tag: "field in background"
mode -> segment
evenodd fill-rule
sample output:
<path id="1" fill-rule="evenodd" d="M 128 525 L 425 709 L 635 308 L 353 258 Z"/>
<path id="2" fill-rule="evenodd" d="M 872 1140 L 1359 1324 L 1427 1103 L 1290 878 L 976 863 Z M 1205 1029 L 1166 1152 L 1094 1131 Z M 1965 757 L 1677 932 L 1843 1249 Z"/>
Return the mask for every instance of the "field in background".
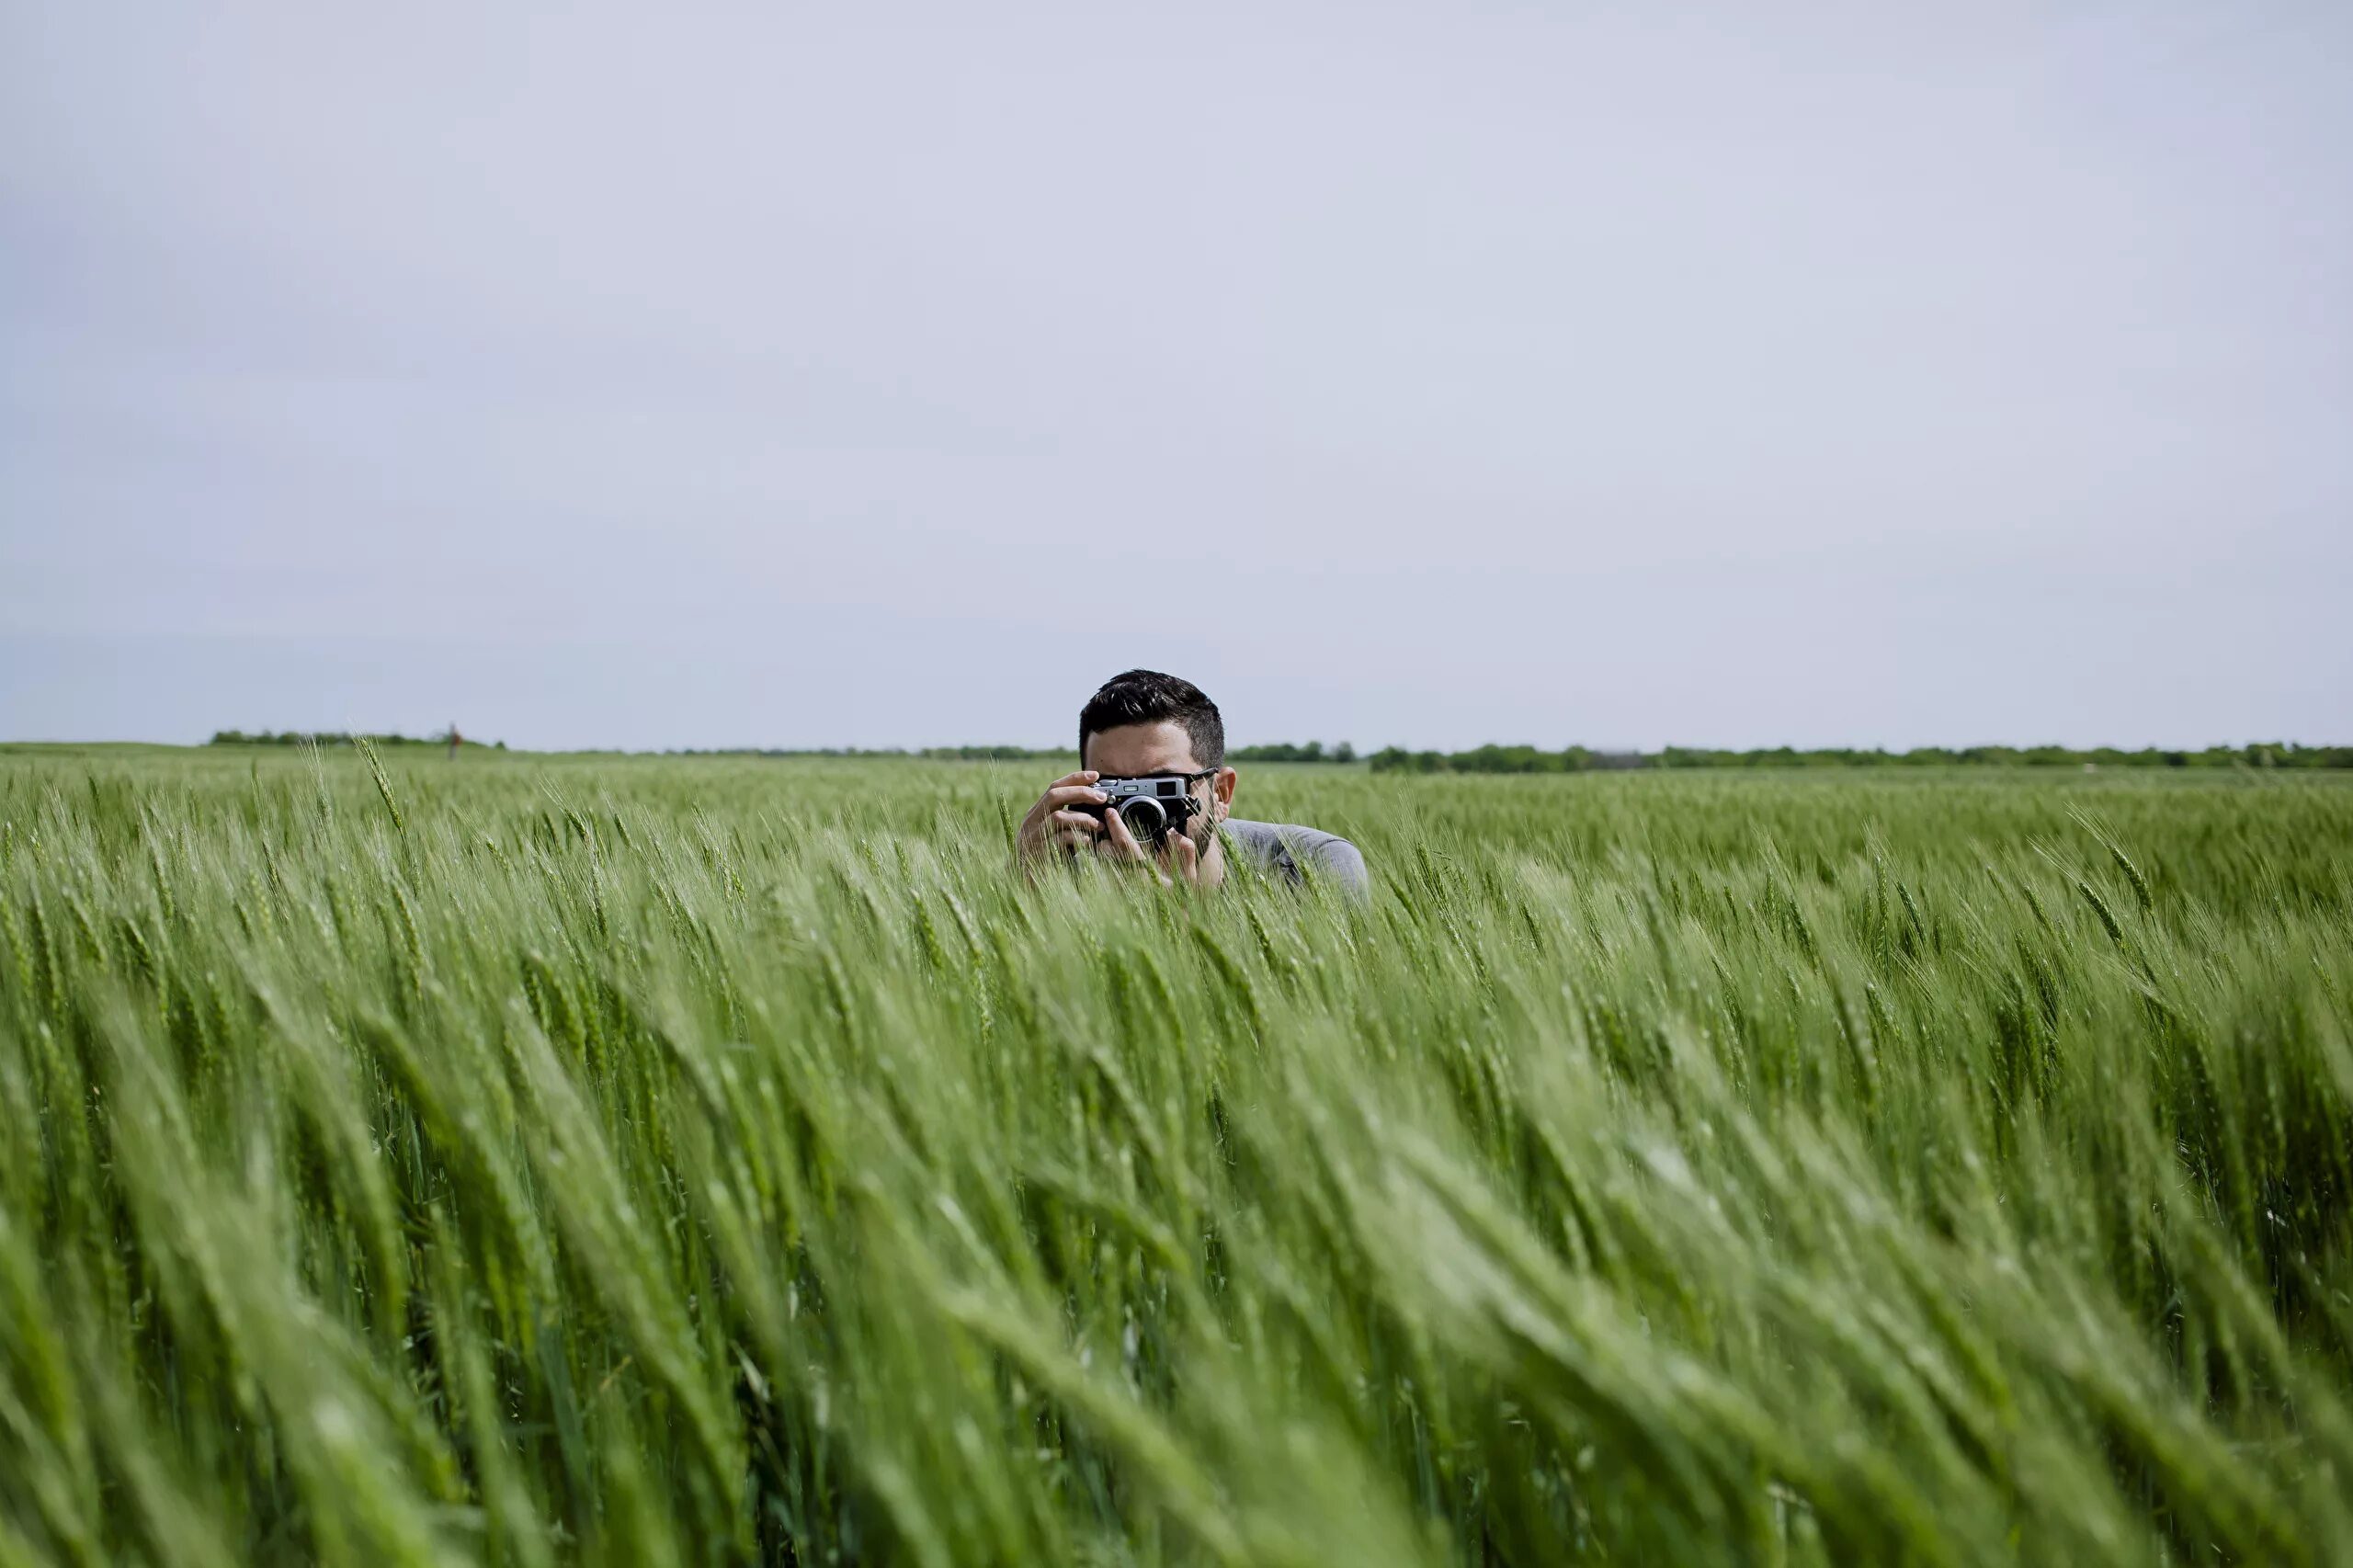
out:
<path id="1" fill-rule="evenodd" d="M 1025 890 L 1005 874 L 1006 830 L 1040 784 L 1036 765 L 387 756 L 344 753 L 0 755 L 0 1562 L 2315 1562 L 2353 1559 L 2353 784 L 2334 778 L 1665 775 L 1506 778 L 1252 768 L 1238 810 L 1355 836 L 1380 886 L 1362 909 L 1250 886 L 1209 902 L 1088 879 Z"/>

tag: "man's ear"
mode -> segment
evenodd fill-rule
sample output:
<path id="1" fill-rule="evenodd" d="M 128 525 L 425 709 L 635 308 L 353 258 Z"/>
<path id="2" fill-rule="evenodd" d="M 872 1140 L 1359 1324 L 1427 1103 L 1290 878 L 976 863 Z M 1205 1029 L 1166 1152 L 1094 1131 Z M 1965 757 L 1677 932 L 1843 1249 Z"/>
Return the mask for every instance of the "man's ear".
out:
<path id="1" fill-rule="evenodd" d="M 1233 767 L 1222 767 L 1212 779 L 1212 791 L 1222 817 L 1230 809 L 1237 783 L 1237 772 Z"/>

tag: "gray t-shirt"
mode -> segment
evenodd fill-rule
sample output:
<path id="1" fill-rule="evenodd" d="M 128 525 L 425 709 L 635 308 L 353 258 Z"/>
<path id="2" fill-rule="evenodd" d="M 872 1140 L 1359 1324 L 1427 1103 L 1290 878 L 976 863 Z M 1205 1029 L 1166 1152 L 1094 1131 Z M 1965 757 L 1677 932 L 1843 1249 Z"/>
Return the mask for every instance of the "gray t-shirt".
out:
<path id="1" fill-rule="evenodd" d="M 1271 824 L 1229 818 L 1221 825 L 1227 837 L 1260 869 L 1295 886 L 1309 878 L 1327 881 L 1352 897 L 1365 897 L 1369 891 L 1369 878 L 1361 853 L 1352 842 L 1304 825 Z"/>

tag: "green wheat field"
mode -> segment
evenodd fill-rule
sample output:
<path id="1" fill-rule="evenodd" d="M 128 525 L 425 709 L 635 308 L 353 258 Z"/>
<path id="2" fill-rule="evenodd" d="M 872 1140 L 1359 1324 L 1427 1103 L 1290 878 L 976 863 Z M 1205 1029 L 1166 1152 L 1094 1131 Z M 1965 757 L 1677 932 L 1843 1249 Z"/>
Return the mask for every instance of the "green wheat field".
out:
<path id="1" fill-rule="evenodd" d="M 2353 781 L 2233 775 L 1374 777 L 1356 767 L 1245 768 L 1239 812 L 1354 836 L 1377 881 L 1363 905 L 1246 882 L 1212 900 L 1091 874 L 1026 887 L 1007 870 L 1008 830 L 1052 766 L 272 751 L 0 751 L 0 1562 L 33 1563 L 2337 1563 L 2353 1553 Z"/>

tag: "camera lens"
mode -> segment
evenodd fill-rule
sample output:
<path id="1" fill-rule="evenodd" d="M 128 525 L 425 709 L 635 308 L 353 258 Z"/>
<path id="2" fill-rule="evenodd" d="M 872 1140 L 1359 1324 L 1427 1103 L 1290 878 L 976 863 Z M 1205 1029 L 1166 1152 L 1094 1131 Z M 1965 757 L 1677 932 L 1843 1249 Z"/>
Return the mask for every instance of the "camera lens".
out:
<path id="1" fill-rule="evenodd" d="M 1164 809 L 1155 800 L 1139 797 L 1122 803 L 1120 809 L 1120 814 L 1131 833 L 1142 843 L 1156 843 L 1165 831 L 1166 814 Z"/>

